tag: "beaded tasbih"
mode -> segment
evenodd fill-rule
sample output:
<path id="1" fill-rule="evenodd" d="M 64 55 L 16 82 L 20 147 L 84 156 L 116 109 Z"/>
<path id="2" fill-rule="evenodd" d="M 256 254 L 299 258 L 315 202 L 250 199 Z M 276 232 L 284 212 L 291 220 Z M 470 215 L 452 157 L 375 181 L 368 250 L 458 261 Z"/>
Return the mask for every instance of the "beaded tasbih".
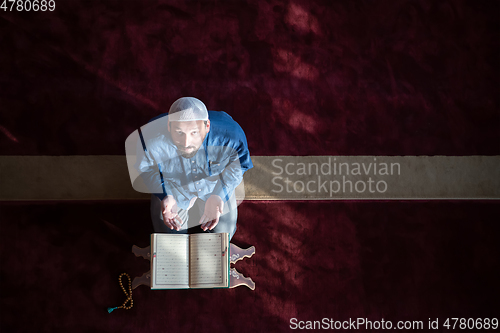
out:
<path id="1" fill-rule="evenodd" d="M 122 308 L 127 310 L 132 308 L 133 304 L 132 293 L 132 287 L 131 280 L 130 276 L 126 273 L 122 273 L 119 277 L 119 283 L 121 288 L 127 297 L 125 301 L 121 306 L 112 308 L 108 308 L 108 313 L 110 313 L 114 310 L 117 309 Z M 128 279 L 128 293 L 123 285 L 122 280 L 122 276 L 126 276 Z M 126 306 L 126 305 L 130 300 L 130 305 Z"/>

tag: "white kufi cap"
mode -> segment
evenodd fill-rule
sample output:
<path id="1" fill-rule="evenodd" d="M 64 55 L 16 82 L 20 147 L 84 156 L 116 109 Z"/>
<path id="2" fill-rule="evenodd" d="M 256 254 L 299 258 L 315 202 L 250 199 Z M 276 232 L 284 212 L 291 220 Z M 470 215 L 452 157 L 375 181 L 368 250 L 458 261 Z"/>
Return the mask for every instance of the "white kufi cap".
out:
<path id="1" fill-rule="evenodd" d="M 169 116 L 169 121 L 185 121 L 208 120 L 208 112 L 206 107 L 203 102 L 196 98 L 192 97 L 182 97 L 175 101 L 170 108 L 168 118 Z"/>

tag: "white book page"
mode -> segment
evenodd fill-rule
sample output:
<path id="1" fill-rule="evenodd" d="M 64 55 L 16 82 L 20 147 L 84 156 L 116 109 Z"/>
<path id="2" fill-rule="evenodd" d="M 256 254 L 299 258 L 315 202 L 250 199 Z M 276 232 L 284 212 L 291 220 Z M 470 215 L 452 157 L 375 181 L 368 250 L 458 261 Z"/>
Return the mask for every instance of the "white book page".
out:
<path id="1" fill-rule="evenodd" d="M 187 288 L 189 288 L 189 263 L 188 259 L 189 243 L 188 235 L 154 234 L 153 250 L 152 257 L 153 272 L 152 289 Z"/>
<path id="2" fill-rule="evenodd" d="M 227 266 L 229 251 L 228 253 L 227 234 L 192 234 L 190 242 L 190 286 L 193 288 L 200 288 L 223 287 L 227 286 L 227 274 L 228 276 Z"/>

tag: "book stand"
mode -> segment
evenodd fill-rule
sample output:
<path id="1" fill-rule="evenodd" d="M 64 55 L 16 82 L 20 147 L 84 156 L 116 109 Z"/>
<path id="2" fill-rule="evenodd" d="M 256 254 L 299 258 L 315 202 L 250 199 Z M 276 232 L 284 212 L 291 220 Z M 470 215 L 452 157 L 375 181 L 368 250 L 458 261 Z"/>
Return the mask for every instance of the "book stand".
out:
<path id="1" fill-rule="evenodd" d="M 251 278 L 245 277 L 234 268 L 230 268 L 230 284 L 229 288 L 234 288 L 238 286 L 246 286 L 252 290 L 256 289 L 255 288 L 255 284 Z M 231 243 L 230 244 L 230 263 L 233 264 L 245 258 L 250 258 L 255 252 L 255 247 L 253 246 L 247 249 L 243 249 Z M 132 282 L 132 290 L 141 285 L 151 286 L 150 280 L 151 278 L 151 272 L 149 271 L 139 277 L 135 277 Z M 151 253 L 150 246 L 143 248 L 133 245 L 132 252 L 138 257 L 143 257 L 144 259 L 151 260 Z"/>

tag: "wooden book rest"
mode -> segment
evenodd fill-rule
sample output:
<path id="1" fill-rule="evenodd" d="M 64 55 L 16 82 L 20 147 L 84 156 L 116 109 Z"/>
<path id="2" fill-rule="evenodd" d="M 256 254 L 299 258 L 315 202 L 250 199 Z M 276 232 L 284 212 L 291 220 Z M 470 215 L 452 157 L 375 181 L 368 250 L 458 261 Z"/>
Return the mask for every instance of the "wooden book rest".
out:
<path id="1" fill-rule="evenodd" d="M 234 288 L 238 286 L 246 286 L 252 290 L 256 289 L 255 288 L 255 284 L 251 278 L 245 277 L 234 268 L 230 268 L 230 284 L 229 288 Z M 255 252 L 255 247 L 253 246 L 247 249 L 243 249 L 231 243 L 230 244 L 230 263 L 233 264 L 245 258 L 250 258 Z M 139 277 L 135 277 L 132 282 L 132 288 L 134 289 L 141 285 L 151 286 L 150 280 L 151 278 L 151 272 L 149 271 Z M 147 260 L 151 260 L 151 253 L 150 246 L 143 248 L 133 245 L 132 252 L 138 257 L 142 257 Z"/>

